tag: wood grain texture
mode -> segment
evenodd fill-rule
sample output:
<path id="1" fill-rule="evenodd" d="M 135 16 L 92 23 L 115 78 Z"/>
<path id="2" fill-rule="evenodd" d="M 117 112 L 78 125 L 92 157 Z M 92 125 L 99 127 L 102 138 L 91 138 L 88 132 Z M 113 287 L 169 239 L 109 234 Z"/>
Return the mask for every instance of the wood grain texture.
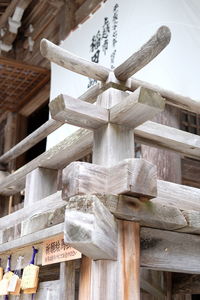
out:
<path id="1" fill-rule="evenodd" d="M 53 62 L 67 69 L 77 73 L 97 80 L 104 81 L 108 78 L 109 73 L 109 69 L 98 64 L 88 61 L 77 56 L 65 50 L 49 41 L 45 39 L 41 40 L 40 48 L 41 54 L 52 62 Z"/>
<path id="2" fill-rule="evenodd" d="M 85 255 L 93 259 L 116 259 L 117 253 L 116 254 L 117 238 L 117 226 L 115 220 L 113 216 L 109 211 L 101 202 L 96 196 L 90 196 L 83 201 L 77 202 L 70 199 L 67 203 L 66 208 L 65 214 L 64 237 L 65 243 L 70 245 Z"/>
<path id="3" fill-rule="evenodd" d="M 94 131 L 93 155 L 93 163 L 108 166 L 108 167 L 114 165 L 120 161 L 126 158 L 130 158 L 134 156 L 134 139 L 132 130 L 126 127 L 109 123 L 109 124 L 102 127 Z"/>
<path id="4" fill-rule="evenodd" d="M 196 235 L 166 231 L 158 230 L 159 229 L 141 228 L 141 266 L 152 269 L 159 270 L 169 271 L 174 272 L 181 272 L 199 274 L 200 272 L 200 261 L 199 257 L 200 255 L 198 250 L 200 245 L 200 236 Z"/>
<path id="5" fill-rule="evenodd" d="M 89 258 L 83 255 L 82 259 L 81 260 L 80 272 L 79 289 L 79 295 L 78 300 L 90 300 L 91 298 L 90 289 L 91 291 L 91 272 L 92 260 Z"/>
<path id="6" fill-rule="evenodd" d="M 90 153 L 91 149 L 92 141 L 92 132 L 84 129 L 80 129 L 50 149 L 19 169 L 17 171 L 10 175 L 5 179 L 1 181 L 0 186 L 0 194 L 10 195 L 15 193 L 23 189 L 25 185 L 25 176 L 32 171 L 38 167 L 44 167 L 52 169 L 57 169 L 62 168 L 72 161 L 77 160 Z"/>
<path id="7" fill-rule="evenodd" d="M 156 168 L 150 163 L 141 159 L 126 159 L 114 166 L 109 168 L 93 164 L 81 162 L 74 162 L 67 166 L 63 171 L 63 187 L 62 191 L 63 199 L 67 199 L 75 195 L 92 194 L 126 194 L 138 197 L 139 196 L 143 196 L 147 198 L 154 198 L 157 194 L 157 177 Z"/>
<path id="8" fill-rule="evenodd" d="M 166 104 L 189 111 L 191 111 L 195 113 L 200 113 L 200 104 L 198 99 L 193 99 L 187 96 L 182 95 L 169 90 L 167 90 L 161 87 L 135 78 L 131 78 L 131 90 L 133 91 L 139 87 L 141 86 L 147 88 L 151 89 L 159 93 L 160 93 L 160 95 L 166 99 Z"/>
<path id="9" fill-rule="evenodd" d="M 40 167 L 27 174 L 26 179 L 25 193 L 24 206 L 26 206 L 32 204 L 37 201 L 42 199 L 56 192 L 57 190 L 57 174 L 58 176 L 57 170 L 49 169 Z"/>
<path id="10" fill-rule="evenodd" d="M 200 136 L 187 132 L 171 127 L 153 122 L 148 121 L 134 129 L 135 136 L 137 141 L 143 144 L 147 145 L 151 145 L 157 148 L 163 148 L 177 152 L 186 156 L 198 159 L 200 158 Z"/>
<path id="11" fill-rule="evenodd" d="M 98 197 L 109 210 L 114 214 L 116 218 L 124 220 L 139 222 L 142 226 L 146 226 L 160 229 L 169 230 L 173 230 L 175 231 L 181 228 L 187 228 L 188 224 L 181 210 L 180 210 L 174 206 L 160 203 L 160 199 L 158 198 L 152 199 L 145 202 L 133 197 L 123 195 L 117 196 L 111 195 L 101 196 L 99 195 Z M 196 231 L 197 229 L 197 223 L 196 225 Z"/>
<path id="12" fill-rule="evenodd" d="M 140 49 L 131 56 L 123 63 L 114 70 L 115 76 L 120 80 L 124 81 L 126 80 L 134 74 L 141 69 L 151 61 L 169 44 L 171 37 L 171 33 L 168 27 L 166 26 L 161 26 L 157 31 Z"/>
<path id="13" fill-rule="evenodd" d="M 65 299 L 68 300 L 75 300 L 75 263 L 72 259 L 72 261 L 62 262 L 60 264 L 60 279 L 59 296 L 59 300 Z"/>
<path id="14" fill-rule="evenodd" d="M 113 123 L 126 126 L 133 128 L 143 123 L 148 120 L 150 120 L 157 114 L 164 110 L 165 104 L 165 100 L 157 93 L 151 90 L 147 89 L 141 87 L 127 97 L 121 102 L 110 108 L 110 122 Z"/>
<path id="15" fill-rule="evenodd" d="M 63 169 L 62 182 L 62 196 L 64 200 L 68 200 L 71 196 L 72 197 L 76 195 L 91 194 L 102 194 L 106 193 L 108 177 L 108 169 L 105 167 L 93 164 L 82 162 L 73 162 Z"/>
<path id="16" fill-rule="evenodd" d="M 102 126 L 108 122 L 108 110 L 97 105 L 90 104 L 78 99 L 65 95 L 61 94 L 50 102 L 49 106 L 52 118 L 58 121 L 85 128 L 90 129 L 96 129 Z"/>
<path id="17" fill-rule="evenodd" d="M 54 120 L 50 120 L 46 122 L 32 133 L 25 138 L 13 147 L 0 157 L 0 162 L 6 163 L 22 154 L 32 147 L 40 141 L 58 128 L 62 125 L 62 123 Z"/>
<path id="18" fill-rule="evenodd" d="M 118 259 L 119 267 L 118 265 L 119 270 L 118 277 L 119 275 L 118 282 L 121 295 L 119 299 L 126 300 L 130 300 L 134 298 L 136 300 L 140 300 L 140 227 L 139 223 L 130 222 L 126 221 L 118 221 L 119 231 L 119 240 Z"/>
<path id="19" fill-rule="evenodd" d="M 123 194 L 130 195 L 138 197 L 143 196 L 147 198 L 152 198 L 156 197 L 157 193 L 157 173 L 156 169 L 154 165 L 142 159 L 133 158 L 131 159 L 126 159 L 120 162 L 114 166 L 109 168 L 107 194 Z"/>

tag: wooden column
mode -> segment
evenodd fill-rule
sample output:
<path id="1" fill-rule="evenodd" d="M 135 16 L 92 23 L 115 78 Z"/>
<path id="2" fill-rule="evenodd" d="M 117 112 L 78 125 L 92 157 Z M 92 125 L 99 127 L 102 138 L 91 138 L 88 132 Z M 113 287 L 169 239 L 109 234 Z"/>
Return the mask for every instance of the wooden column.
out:
<path id="1" fill-rule="evenodd" d="M 59 300 L 75 300 L 75 261 L 67 261 L 69 262 L 64 262 L 60 263 L 60 285 L 59 292 L 60 292 L 59 296 Z"/>
<path id="2" fill-rule="evenodd" d="M 105 260 L 101 260 L 95 261 L 87 259 L 87 264 L 84 265 L 84 271 L 81 272 L 81 277 L 79 292 L 79 300 L 102 300 L 100 299 L 109 300 L 128 300 L 132 299 L 136 300 L 140 299 L 140 292 L 139 270 L 140 266 L 139 233 L 139 224 L 125 221 L 118 221 L 118 256 L 117 261 Z M 102 166 L 109 167 L 114 165 L 123 159 L 134 157 L 134 137 L 130 128 L 110 123 L 94 131 L 93 162 Z M 109 108 L 118 103 L 129 95 L 125 93 L 111 89 L 101 95 L 96 103 L 104 107 Z M 85 276 L 83 276 L 82 272 L 84 272 Z"/>
<path id="3" fill-rule="evenodd" d="M 157 166 L 157 174 L 158 178 L 163 180 L 177 183 L 181 183 L 181 156 L 177 153 L 166 150 L 151 147 L 143 145 L 141 147 L 142 157 Z M 179 109 L 168 105 L 166 105 L 165 110 L 158 115 L 154 117 L 153 121 L 169 126 L 177 128 L 180 128 Z M 165 279 L 165 289 L 167 296 L 167 300 L 172 299 L 171 290 L 171 278 L 170 273 L 167 272 Z M 150 272 L 155 272 L 154 270 Z M 162 273 L 164 272 L 159 272 Z"/>

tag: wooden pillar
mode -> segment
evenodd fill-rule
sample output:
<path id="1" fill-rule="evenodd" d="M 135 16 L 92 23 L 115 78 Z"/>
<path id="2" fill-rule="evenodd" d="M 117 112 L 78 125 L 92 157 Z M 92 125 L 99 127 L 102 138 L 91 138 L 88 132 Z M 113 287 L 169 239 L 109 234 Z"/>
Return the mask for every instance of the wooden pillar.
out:
<path id="1" fill-rule="evenodd" d="M 109 300 L 140 300 L 140 281 L 139 277 L 140 261 L 139 224 L 125 221 L 118 221 L 118 254 L 117 261 L 103 260 L 94 261 L 89 259 L 85 262 L 84 267 L 81 272 L 79 292 L 79 300 L 102 300 L 100 299 Z M 108 167 L 112 166 L 124 159 L 134 157 L 134 140 L 132 132 L 128 127 L 109 123 L 101 128 L 94 131 L 93 159 L 93 163 Z M 109 89 L 100 96 L 97 103 L 103 107 L 109 108 L 123 100 L 128 94 L 113 89 Z M 84 277 L 82 272 L 84 272 Z"/>
<path id="2" fill-rule="evenodd" d="M 75 300 L 75 261 L 71 260 L 73 261 L 64 262 L 60 263 L 60 277 L 59 300 Z"/>
<path id="3" fill-rule="evenodd" d="M 157 166 L 157 172 L 158 179 L 178 183 L 182 183 L 181 176 L 181 156 L 174 152 L 142 145 L 141 150 L 142 157 Z M 180 128 L 180 119 L 179 112 L 180 110 L 172 106 L 166 105 L 165 110 L 158 115 L 154 117 L 153 121 L 169 126 L 177 128 Z M 172 300 L 171 287 L 171 277 L 169 272 L 165 277 L 165 282 L 166 300 Z M 153 272 L 155 271 L 150 271 Z"/>

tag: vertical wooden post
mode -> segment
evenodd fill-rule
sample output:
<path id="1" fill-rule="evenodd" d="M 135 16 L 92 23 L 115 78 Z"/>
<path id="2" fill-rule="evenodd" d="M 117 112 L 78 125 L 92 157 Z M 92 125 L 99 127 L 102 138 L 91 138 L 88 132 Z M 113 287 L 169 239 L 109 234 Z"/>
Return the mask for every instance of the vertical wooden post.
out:
<path id="1" fill-rule="evenodd" d="M 84 273 L 87 274 L 87 281 L 85 276 L 84 279 L 84 284 L 80 280 L 79 295 L 79 300 L 132 300 L 130 299 L 139 300 L 140 298 L 140 282 L 139 277 L 140 261 L 139 263 L 140 251 L 139 224 L 125 221 L 118 221 L 118 257 L 117 261 L 105 260 L 94 261 L 90 260 L 87 261 L 87 265 L 84 266 Z M 94 163 L 108 167 L 112 166 L 124 159 L 134 157 L 134 140 L 133 131 L 127 127 L 110 123 L 94 131 L 93 160 Z M 128 95 L 124 92 L 118 91 L 111 88 L 105 92 L 98 98 L 97 103 L 103 107 L 109 108 L 123 100 Z M 81 272 L 81 278 L 83 278 L 82 271 Z"/>
<path id="2" fill-rule="evenodd" d="M 32 204 L 36 201 L 40 200 L 48 196 L 57 191 L 57 176 L 58 172 L 59 171 L 50 169 L 44 168 L 38 168 L 30 172 L 26 177 L 26 182 L 25 195 L 24 206 L 26 206 Z"/>
<path id="3" fill-rule="evenodd" d="M 64 262 L 60 263 L 60 280 L 59 299 L 62 300 L 75 300 L 75 261 L 71 260 L 73 261 Z"/>
<path id="4" fill-rule="evenodd" d="M 182 180 L 181 171 L 181 157 L 179 154 L 163 149 L 158 149 L 143 145 L 141 146 L 142 157 L 157 166 L 157 173 L 158 179 L 169 181 L 181 184 Z M 165 111 L 154 117 L 153 121 L 169 126 L 177 128 L 180 128 L 179 109 L 168 105 L 165 105 Z M 168 273 L 167 278 L 165 283 L 168 287 L 167 294 L 167 300 L 171 299 L 171 292 L 170 288 L 171 284 L 170 285 L 171 277 Z"/>

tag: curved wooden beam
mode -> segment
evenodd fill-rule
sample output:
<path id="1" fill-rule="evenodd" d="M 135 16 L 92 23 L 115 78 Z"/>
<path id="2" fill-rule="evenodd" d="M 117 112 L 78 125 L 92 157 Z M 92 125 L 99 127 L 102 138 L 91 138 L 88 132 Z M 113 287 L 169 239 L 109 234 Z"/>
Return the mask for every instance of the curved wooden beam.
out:
<path id="1" fill-rule="evenodd" d="M 40 48 L 41 54 L 52 62 L 53 62 L 67 69 L 82 75 L 98 80 L 102 81 L 106 81 L 108 77 L 110 70 L 107 68 L 93 62 L 88 61 L 67 51 L 60 47 L 45 39 L 42 39 L 40 44 Z"/>
<path id="2" fill-rule="evenodd" d="M 156 57 L 169 43 L 171 38 L 171 34 L 170 29 L 166 26 L 161 26 L 157 31 L 148 41 L 147 43 L 143 45 L 140 49 L 131 56 L 123 63 L 114 70 L 115 75 L 119 80 L 124 81 L 125 81 L 134 74 L 141 69 Z"/>

